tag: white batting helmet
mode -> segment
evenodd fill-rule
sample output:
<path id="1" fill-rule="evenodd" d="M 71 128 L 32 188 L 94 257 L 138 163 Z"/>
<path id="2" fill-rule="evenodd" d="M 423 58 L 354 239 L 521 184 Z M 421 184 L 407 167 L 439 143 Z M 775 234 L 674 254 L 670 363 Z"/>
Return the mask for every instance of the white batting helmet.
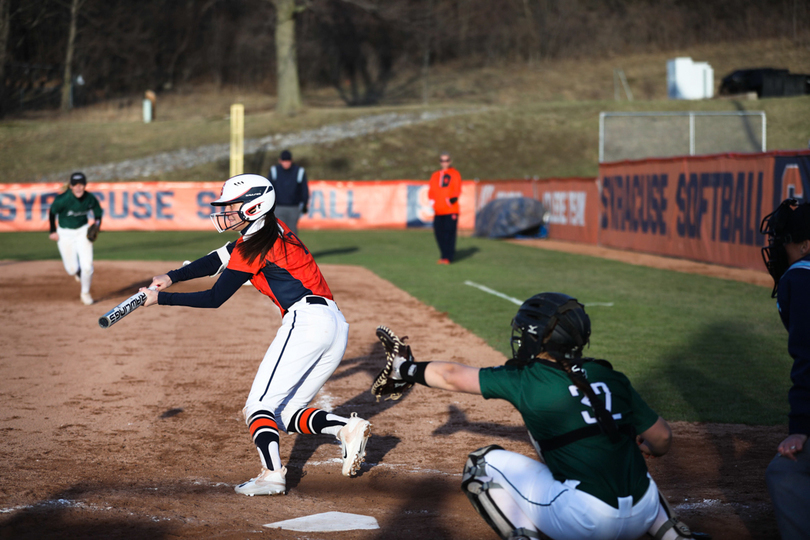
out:
<path id="1" fill-rule="evenodd" d="M 224 210 L 210 215 L 212 221 L 219 232 L 232 229 L 246 222 L 255 222 L 274 210 L 275 206 L 275 191 L 270 181 L 265 177 L 254 174 L 241 174 L 228 179 L 223 185 L 220 197 L 209 204 L 213 206 L 241 205 L 235 210 Z"/>

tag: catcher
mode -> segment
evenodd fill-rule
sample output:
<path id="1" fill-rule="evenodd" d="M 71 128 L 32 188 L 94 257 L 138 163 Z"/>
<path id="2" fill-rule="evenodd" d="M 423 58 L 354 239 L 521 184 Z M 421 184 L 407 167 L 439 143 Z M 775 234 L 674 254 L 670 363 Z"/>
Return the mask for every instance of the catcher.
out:
<path id="1" fill-rule="evenodd" d="M 582 352 L 590 337 L 590 321 L 581 304 L 571 297 L 560 293 L 541 293 L 523 303 L 512 322 L 512 358 L 503 367 L 477 368 L 450 362 L 415 362 L 409 347 L 386 327 L 378 327 L 377 334 L 384 346 L 388 362 L 371 387 L 374 396 L 397 399 L 415 383 L 434 388 L 482 395 L 486 399 L 501 398 L 510 402 L 519 410 L 542 462 L 492 445 L 470 452 L 463 471 L 462 488 L 476 510 L 502 539 L 551 538 L 557 540 L 608 539 L 636 539 L 647 533 L 657 540 L 671 540 L 694 537 L 688 527 L 677 518 L 648 473 L 643 454 L 660 457 L 670 449 L 671 438 L 670 426 L 646 404 L 623 374 L 614 370 L 607 361 L 582 358 Z"/>

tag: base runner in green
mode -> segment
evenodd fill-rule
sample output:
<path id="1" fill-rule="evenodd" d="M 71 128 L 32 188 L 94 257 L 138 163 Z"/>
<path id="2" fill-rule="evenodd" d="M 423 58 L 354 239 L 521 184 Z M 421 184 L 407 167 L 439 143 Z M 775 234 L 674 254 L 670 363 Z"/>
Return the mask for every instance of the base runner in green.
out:
<path id="1" fill-rule="evenodd" d="M 541 293 L 524 302 L 513 320 L 512 357 L 504 366 L 483 369 L 450 362 L 416 362 L 411 354 L 396 354 L 405 347 L 390 347 L 382 340 L 393 369 L 383 371 L 379 377 L 454 391 L 480 394 L 486 399 L 507 399 L 521 414 L 541 462 L 491 444 L 468 454 L 461 486 L 477 511 L 504 540 L 529 538 L 618 540 L 639 538 L 646 533 L 658 540 L 693 538 L 693 533 L 674 514 L 647 471 L 644 455 L 661 456 L 670 449 L 671 433 L 669 425 L 645 403 L 624 374 L 614 370 L 608 361 L 581 357 L 590 336 L 590 319 L 575 298 L 559 293 Z M 389 387 L 375 380 L 376 389 Z M 387 342 L 402 342 L 395 335 Z"/>
<path id="2" fill-rule="evenodd" d="M 66 272 L 81 283 L 80 299 L 86 305 L 93 305 L 93 300 L 90 292 L 93 270 L 93 242 L 97 236 L 100 226 L 103 212 L 96 197 L 86 190 L 87 179 L 83 173 L 76 172 L 71 175 L 68 189 L 56 197 L 50 208 L 49 215 L 49 239 L 56 241 Z"/>

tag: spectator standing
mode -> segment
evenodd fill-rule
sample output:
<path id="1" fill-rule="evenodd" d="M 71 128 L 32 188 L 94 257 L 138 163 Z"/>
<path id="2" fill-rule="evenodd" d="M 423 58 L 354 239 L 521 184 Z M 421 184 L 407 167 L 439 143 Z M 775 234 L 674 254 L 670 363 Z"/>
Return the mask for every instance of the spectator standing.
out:
<path id="1" fill-rule="evenodd" d="M 769 236 L 769 246 L 763 249 L 768 270 L 775 282 L 773 294 L 777 299 L 777 309 L 788 334 L 788 351 L 793 359 L 791 374 L 792 385 L 787 396 L 790 407 L 788 427 L 789 434 L 777 447 L 777 454 L 770 463 L 766 472 L 767 485 L 774 507 L 778 527 L 782 540 L 806 539 L 810 533 L 810 454 L 807 443 L 810 432 L 810 312 L 808 308 L 810 304 L 810 203 L 799 204 L 795 199 L 787 199 L 775 211 L 764 219 L 761 232 Z"/>
<path id="2" fill-rule="evenodd" d="M 292 161 L 292 153 L 288 150 L 283 150 L 280 155 L 278 164 L 271 167 L 268 175 L 276 192 L 276 203 L 275 214 L 278 219 L 285 223 L 290 230 L 297 235 L 298 231 L 297 225 L 301 214 L 306 214 L 308 210 L 309 191 L 305 169 Z"/>
<path id="3" fill-rule="evenodd" d="M 430 179 L 428 196 L 432 202 L 434 210 L 434 218 L 433 225 L 435 237 L 441 254 L 438 264 L 449 264 L 454 261 L 458 221 L 460 208 L 458 202 L 461 192 L 461 174 L 451 166 L 452 159 L 449 153 L 445 152 L 440 155 L 440 170 L 434 172 Z"/>

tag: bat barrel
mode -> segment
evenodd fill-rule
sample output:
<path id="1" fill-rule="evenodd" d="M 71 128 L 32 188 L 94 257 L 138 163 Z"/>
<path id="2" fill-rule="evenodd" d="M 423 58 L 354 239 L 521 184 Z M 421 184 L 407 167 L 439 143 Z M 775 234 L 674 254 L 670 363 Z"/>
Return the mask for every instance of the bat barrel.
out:
<path id="1" fill-rule="evenodd" d="M 98 322 L 100 327 L 104 329 L 108 328 L 145 303 L 147 298 L 145 292 L 138 292 L 119 304 L 99 318 Z"/>

